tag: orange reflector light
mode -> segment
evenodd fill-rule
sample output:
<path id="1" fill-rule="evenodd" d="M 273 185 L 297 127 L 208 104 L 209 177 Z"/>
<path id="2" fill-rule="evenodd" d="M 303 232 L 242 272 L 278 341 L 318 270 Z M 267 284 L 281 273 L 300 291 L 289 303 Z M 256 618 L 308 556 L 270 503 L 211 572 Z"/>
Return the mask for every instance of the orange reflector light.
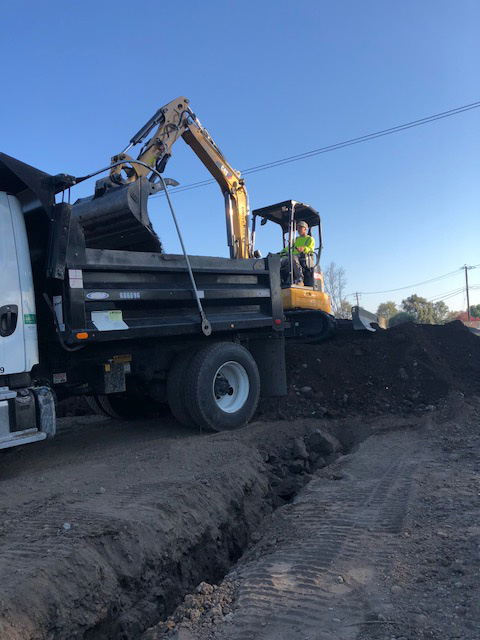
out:
<path id="1" fill-rule="evenodd" d="M 79 340 L 83 340 L 88 338 L 88 333 L 86 332 L 81 332 L 76 334 L 76 338 Z"/>

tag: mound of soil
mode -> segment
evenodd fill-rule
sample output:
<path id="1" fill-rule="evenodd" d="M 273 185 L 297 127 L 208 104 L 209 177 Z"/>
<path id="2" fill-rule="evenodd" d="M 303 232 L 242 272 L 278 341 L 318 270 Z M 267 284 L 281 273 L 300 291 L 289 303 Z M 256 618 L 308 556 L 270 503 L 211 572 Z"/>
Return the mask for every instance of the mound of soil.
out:
<path id="1" fill-rule="evenodd" d="M 384 413 L 406 413 L 437 409 L 436 405 L 451 390 L 457 390 L 467 395 L 480 395 L 480 340 L 460 322 L 456 321 L 442 326 L 406 324 L 384 331 L 373 333 L 342 329 L 334 340 L 318 345 L 287 344 L 287 368 L 288 394 L 285 398 L 262 400 L 256 416 L 261 420 L 291 419 L 301 417 L 334 417 L 354 414 L 375 416 Z"/>

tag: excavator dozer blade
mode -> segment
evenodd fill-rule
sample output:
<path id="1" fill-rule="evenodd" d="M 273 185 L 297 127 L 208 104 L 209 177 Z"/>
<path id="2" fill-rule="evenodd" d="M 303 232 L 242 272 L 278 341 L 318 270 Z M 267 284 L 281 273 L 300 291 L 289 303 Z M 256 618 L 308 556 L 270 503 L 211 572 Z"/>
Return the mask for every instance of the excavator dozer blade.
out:
<path id="1" fill-rule="evenodd" d="M 352 306 L 352 321 L 354 330 L 362 330 L 375 331 L 379 328 L 383 329 L 387 329 L 387 320 L 382 316 L 378 316 L 358 306 Z"/>

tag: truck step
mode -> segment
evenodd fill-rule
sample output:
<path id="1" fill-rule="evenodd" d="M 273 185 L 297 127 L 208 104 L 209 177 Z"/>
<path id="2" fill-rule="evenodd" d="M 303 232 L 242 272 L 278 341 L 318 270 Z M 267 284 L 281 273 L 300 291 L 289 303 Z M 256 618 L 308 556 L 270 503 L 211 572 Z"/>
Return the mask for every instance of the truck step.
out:
<path id="1" fill-rule="evenodd" d="M 38 431 L 37 429 L 29 429 L 24 431 L 16 432 L 12 433 L 5 437 L 0 438 L 0 449 L 3 449 L 15 446 L 17 446 L 43 440 L 47 437 L 46 433 Z"/>

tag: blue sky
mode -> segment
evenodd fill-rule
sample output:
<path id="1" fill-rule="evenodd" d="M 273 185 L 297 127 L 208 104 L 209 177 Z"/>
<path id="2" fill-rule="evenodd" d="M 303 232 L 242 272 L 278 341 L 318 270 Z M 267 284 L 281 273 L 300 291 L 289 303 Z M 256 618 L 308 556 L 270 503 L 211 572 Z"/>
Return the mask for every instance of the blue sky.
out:
<path id="1" fill-rule="evenodd" d="M 407 0 L 271 1 L 149 2 L 20 2 L 3 4 L 0 34 L 2 59 L 1 150 L 46 171 L 81 175 L 105 166 L 158 107 L 183 94 L 234 167 L 240 170 L 379 130 L 480 100 L 480 3 L 476 0 Z M 290 198 L 309 203 L 323 215 L 324 264 L 332 260 L 347 270 L 347 292 L 381 291 L 424 281 L 480 261 L 480 113 L 479 109 L 407 131 L 246 177 L 252 209 Z M 189 253 L 227 256 L 223 200 L 217 185 L 176 194 L 173 199 Z M 165 174 L 185 185 L 210 176 L 187 146 L 179 140 Z M 463 286 L 462 271 L 434 284 L 389 294 L 363 295 L 362 303 L 373 310 L 379 302 L 416 293 L 431 298 Z M 169 251 L 180 249 L 164 198 L 155 198 L 149 207 L 153 224 Z M 280 245 L 281 238 L 271 233 L 259 234 L 257 246 L 266 253 Z M 464 306 L 464 294 L 446 300 L 452 309 Z M 469 272 L 471 283 L 480 285 L 480 268 Z M 78 198 L 88 194 L 94 183 L 76 188 Z M 480 288 L 471 291 L 471 303 L 480 303 Z"/>

